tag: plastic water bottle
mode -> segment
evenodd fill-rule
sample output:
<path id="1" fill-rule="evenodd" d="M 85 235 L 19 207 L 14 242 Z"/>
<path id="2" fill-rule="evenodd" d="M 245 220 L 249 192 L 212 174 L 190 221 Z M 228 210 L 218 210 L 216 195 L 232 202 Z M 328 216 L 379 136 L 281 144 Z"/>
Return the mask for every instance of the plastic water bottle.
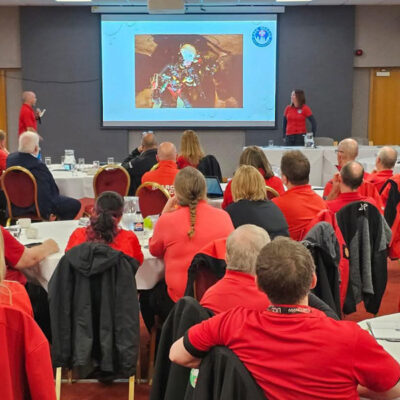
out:
<path id="1" fill-rule="evenodd" d="M 135 213 L 134 230 L 136 232 L 143 232 L 144 230 L 144 221 L 142 215 L 140 211 L 138 211 Z"/>

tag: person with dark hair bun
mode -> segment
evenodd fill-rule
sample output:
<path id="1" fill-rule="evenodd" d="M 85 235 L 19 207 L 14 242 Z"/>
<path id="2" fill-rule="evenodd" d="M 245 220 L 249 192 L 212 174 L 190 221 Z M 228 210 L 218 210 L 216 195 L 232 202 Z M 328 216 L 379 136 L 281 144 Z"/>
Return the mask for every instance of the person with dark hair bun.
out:
<path id="1" fill-rule="evenodd" d="M 97 199 L 95 205 L 93 214 L 90 219 L 90 223 L 88 227 L 81 227 L 76 229 L 70 237 L 66 247 L 65 252 L 77 245 L 87 242 L 97 242 L 106 244 L 116 250 L 118 250 L 135 259 L 142 265 L 144 257 L 137 237 L 133 232 L 122 229 L 118 226 L 123 214 L 123 198 L 116 192 L 108 191 L 102 193 Z"/>
<path id="2" fill-rule="evenodd" d="M 309 106 L 306 105 L 306 101 L 304 91 L 299 89 L 296 89 L 291 92 L 291 104 L 285 108 L 283 120 L 283 137 L 287 146 L 304 146 L 304 136 L 307 132 L 306 125 L 306 118 L 310 121 L 312 127 L 311 130 L 315 137 L 316 131 L 316 121 Z"/>

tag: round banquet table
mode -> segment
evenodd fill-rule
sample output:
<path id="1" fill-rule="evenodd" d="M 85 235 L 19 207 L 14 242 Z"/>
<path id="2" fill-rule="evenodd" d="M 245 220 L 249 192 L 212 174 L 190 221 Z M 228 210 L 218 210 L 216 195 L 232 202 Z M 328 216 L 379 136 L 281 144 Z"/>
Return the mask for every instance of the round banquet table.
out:
<path id="1" fill-rule="evenodd" d="M 42 287 L 47 290 L 48 283 L 61 258 L 64 254 L 64 250 L 71 234 L 79 225 L 78 219 L 71 221 L 59 221 L 35 223 L 31 225 L 39 230 L 37 239 L 27 239 L 25 233 L 25 229 L 22 229 L 21 235 L 19 239 L 24 245 L 31 243 L 43 242 L 44 240 L 52 238 L 56 241 L 60 249 L 60 251 L 47 257 L 36 266 L 28 269 L 23 270 L 29 279 L 39 282 Z M 138 233 L 138 237 L 141 243 L 144 256 L 144 262 L 139 268 L 136 274 L 136 282 L 138 290 L 144 290 L 153 288 L 164 276 L 164 265 L 163 260 L 153 257 L 150 253 L 147 246 L 148 236 L 144 237 Z"/>
<path id="2" fill-rule="evenodd" d="M 61 165 L 51 165 L 49 169 L 52 174 L 59 189 L 61 195 L 71 197 L 77 199 L 86 198 L 84 197 L 94 198 L 93 183 L 93 175 L 83 171 L 69 171 L 63 170 Z"/>
<path id="3" fill-rule="evenodd" d="M 400 313 L 393 314 L 382 316 L 358 322 L 358 323 L 363 329 L 367 330 L 372 334 L 371 329 L 377 321 L 378 324 L 384 323 L 388 323 L 388 327 L 392 327 L 398 331 L 400 328 Z M 400 341 L 393 341 L 377 339 L 377 342 L 394 358 L 400 363 Z"/>

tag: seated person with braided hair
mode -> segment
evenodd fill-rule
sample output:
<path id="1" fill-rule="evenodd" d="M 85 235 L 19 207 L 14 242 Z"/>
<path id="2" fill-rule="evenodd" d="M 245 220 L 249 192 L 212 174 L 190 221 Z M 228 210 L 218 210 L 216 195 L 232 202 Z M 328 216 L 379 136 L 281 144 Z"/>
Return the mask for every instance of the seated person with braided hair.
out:
<path id="1" fill-rule="evenodd" d="M 90 219 L 90 223 L 88 227 L 81 227 L 76 229 L 71 235 L 65 250 L 66 252 L 73 247 L 86 242 L 97 242 L 106 244 L 116 250 L 120 251 L 129 256 L 136 259 L 142 265 L 144 257 L 137 237 L 133 232 L 122 229 L 118 226 L 123 214 L 123 199 L 118 193 L 110 191 L 105 191 L 97 198 L 94 209 L 94 213 Z"/>
<path id="2" fill-rule="evenodd" d="M 227 237 L 234 229 L 233 225 L 229 216 L 226 212 L 208 205 L 206 199 L 206 184 L 204 176 L 196 169 L 192 167 L 186 167 L 178 172 L 174 181 L 175 196 L 169 199 L 154 229 L 153 235 L 149 242 L 149 250 L 152 255 L 164 259 L 165 267 L 165 283 L 161 282 L 153 289 L 141 297 L 141 307 L 143 318 L 148 328 L 152 326 L 154 315 L 159 315 L 162 319 L 167 316 L 174 303 L 183 297 L 187 282 L 187 272 L 193 258 L 203 247 L 214 240 Z"/>

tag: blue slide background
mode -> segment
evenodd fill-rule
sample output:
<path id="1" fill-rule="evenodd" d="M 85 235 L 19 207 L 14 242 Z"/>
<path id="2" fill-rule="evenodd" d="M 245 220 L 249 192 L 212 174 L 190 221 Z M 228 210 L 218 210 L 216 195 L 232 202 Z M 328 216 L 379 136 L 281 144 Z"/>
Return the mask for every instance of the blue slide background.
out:
<path id="1" fill-rule="evenodd" d="M 220 20 L 210 21 L 208 16 L 207 22 L 200 20 L 176 20 L 174 16 L 167 20 L 148 20 L 134 21 L 129 19 L 135 17 L 123 15 L 103 15 L 101 24 L 102 48 L 103 126 L 185 126 L 189 124 L 193 126 L 275 126 L 277 24 L 276 15 L 254 16 L 246 16 L 247 20 L 240 20 L 237 16 L 231 17 L 236 20 Z M 135 34 L 243 34 L 243 108 L 165 108 L 153 109 L 135 108 L 135 59 L 134 38 Z M 252 41 L 252 33 L 260 26 L 268 28 L 272 33 L 272 41 L 267 47 L 259 47 Z"/>

